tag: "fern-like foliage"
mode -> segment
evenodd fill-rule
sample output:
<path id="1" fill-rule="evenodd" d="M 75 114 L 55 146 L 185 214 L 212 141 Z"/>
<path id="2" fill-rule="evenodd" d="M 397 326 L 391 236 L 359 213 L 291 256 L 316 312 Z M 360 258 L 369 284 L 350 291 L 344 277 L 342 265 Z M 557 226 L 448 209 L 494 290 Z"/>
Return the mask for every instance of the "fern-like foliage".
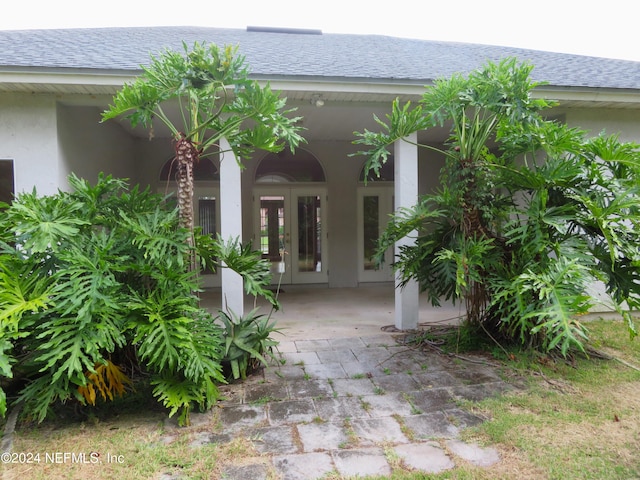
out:
<path id="1" fill-rule="evenodd" d="M 78 391 L 89 405 L 95 405 L 99 393 L 103 400 L 113 400 L 115 396 L 121 396 L 125 394 L 127 387 L 132 384 L 131 379 L 125 375 L 118 366 L 107 360 L 106 363 L 95 366 L 93 373 L 89 372 L 85 372 L 87 379 L 87 384 L 83 386 L 78 387 Z"/>
<path id="2" fill-rule="evenodd" d="M 126 181 L 101 174 L 95 186 L 73 175 L 68 180 L 74 191 L 41 197 L 34 192 L 18 195 L 12 205 L 0 213 L 0 374 L 8 385 L 9 399 L 24 402 L 25 412 L 42 421 L 54 403 L 70 401 L 93 405 L 99 397 L 107 402 L 128 391 L 129 383 L 116 359 L 123 358 L 133 361 L 134 373 L 140 371 L 151 377 L 155 396 L 173 414 L 180 412 L 180 423 L 187 423 L 193 404 L 208 409 L 218 397 L 216 385 L 226 381 L 222 371 L 222 329 L 212 316 L 198 307 L 196 277 L 189 271 L 187 259 L 192 253 L 186 240 L 192 233 L 179 227 L 177 213 L 163 197 L 137 187 L 129 189 Z M 237 243 L 206 238 L 196 232 L 195 239 L 209 262 L 220 259 L 247 279 L 248 290 L 255 294 L 267 293 L 268 268 L 256 253 Z M 0 415 L 6 412 L 7 394 L 0 389 Z M 22 383 L 27 385 L 18 391 L 12 390 Z M 129 352 L 136 352 L 136 358 L 126 357 Z"/>
<path id="3" fill-rule="evenodd" d="M 376 259 L 381 262 L 385 251 L 404 236 L 413 236 L 416 243 L 403 245 L 393 265 L 401 274 L 402 283 L 415 278 L 436 306 L 443 299 L 465 301 L 468 321 L 479 332 L 492 330 L 492 337 L 518 341 L 528 346 L 569 354 L 572 349 L 583 350 L 588 333 L 578 318 L 593 305 L 587 291 L 595 282 L 603 283 L 612 307 L 626 319 L 632 338 L 637 331 L 630 311 L 640 308 L 640 145 L 620 142 L 616 135 L 597 135 L 545 118 L 544 111 L 555 103 L 531 96 L 537 83 L 530 81 L 531 66 L 508 59 L 496 64 L 490 62 L 466 76 L 459 75 L 437 80 L 426 90 L 418 107 L 393 103 L 386 123 L 376 117 L 381 132 L 360 132 L 355 143 L 369 147 L 358 154 L 367 156 L 366 167 L 376 172 L 386 160 L 389 146 L 415 132 L 435 127 L 451 128 L 449 140 L 441 150 L 431 145 L 418 145 L 431 150 L 439 150 L 445 157 L 439 192 L 422 197 L 415 207 L 397 212 L 379 241 Z"/>

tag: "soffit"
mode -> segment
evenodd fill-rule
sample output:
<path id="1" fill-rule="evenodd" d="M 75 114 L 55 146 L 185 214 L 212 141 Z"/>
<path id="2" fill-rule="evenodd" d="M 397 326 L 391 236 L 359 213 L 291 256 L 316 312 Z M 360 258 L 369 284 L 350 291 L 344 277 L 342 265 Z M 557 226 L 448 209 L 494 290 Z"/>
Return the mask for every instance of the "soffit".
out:
<path id="1" fill-rule="evenodd" d="M 380 128 L 374 120 L 374 116 L 384 119 L 390 109 L 391 102 L 397 97 L 402 102 L 418 102 L 424 89 L 424 85 L 395 82 L 379 82 L 364 78 L 358 81 L 339 79 L 297 79 L 285 78 L 265 79 L 260 81 L 269 80 L 272 88 L 287 98 L 287 106 L 298 108 L 294 115 L 301 116 L 307 139 L 354 141 L 353 131 L 376 130 Z M 20 93 L 55 95 L 60 103 L 71 106 L 91 106 L 101 110 L 107 109 L 114 95 L 123 84 L 135 78 L 129 73 L 106 74 L 99 72 L 78 74 L 65 72 L 0 72 L 0 91 Z M 640 93 L 633 91 L 618 91 L 614 89 L 578 89 L 545 87 L 536 91 L 535 96 L 559 100 L 562 108 L 640 109 Z M 448 135 L 446 131 L 433 130 L 422 141 L 444 141 Z M 120 124 L 134 136 L 147 137 L 149 132 L 141 128 L 132 130 L 124 119 Z M 159 126 L 154 132 L 158 137 L 170 135 Z M 319 108 L 315 106 L 315 101 L 319 96 L 325 104 Z"/>

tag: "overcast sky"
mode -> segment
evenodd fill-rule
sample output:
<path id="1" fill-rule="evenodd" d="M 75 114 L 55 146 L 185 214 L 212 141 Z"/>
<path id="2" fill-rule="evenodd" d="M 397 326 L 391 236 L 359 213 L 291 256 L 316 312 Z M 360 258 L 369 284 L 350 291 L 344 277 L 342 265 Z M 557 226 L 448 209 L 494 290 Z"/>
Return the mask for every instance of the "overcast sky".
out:
<path id="1" fill-rule="evenodd" d="M 236 1 L 206 0 L 100 0 L 4 0 L 0 12 L 0 30 L 15 29 L 165 25 L 244 28 L 248 26 L 263 26 L 319 29 L 326 33 L 369 33 L 404 37 L 501 45 L 640 61 L 640 2 L 636 0 L 538 0 L 525 2 L 520 0 L 393 0 L 384 2 L 373 0 L 325 0 L 314 2 L 302 0 L 240 0 Z"/>

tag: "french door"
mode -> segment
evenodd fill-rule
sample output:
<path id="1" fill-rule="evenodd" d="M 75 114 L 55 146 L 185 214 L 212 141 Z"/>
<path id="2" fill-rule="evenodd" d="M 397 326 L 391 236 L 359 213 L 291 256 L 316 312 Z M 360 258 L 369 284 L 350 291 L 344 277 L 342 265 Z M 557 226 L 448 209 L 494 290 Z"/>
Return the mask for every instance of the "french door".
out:
<path id="1" fill-rule="evenodd" d="M 394 193 L 393 186 L 368 186 L 358 188 L 358 282 L 381 282 L 393 280 L 393 272 L 391 266 L 393 259 L 393 249 L 389 249 L 385 254 L 385 261 L 381 268 L 377 266 L 372 258 L 375 251 L 377 241 L 387 224 L 394 209 Z"/>
<path id="2" fill-rule="evenodd" d="M 280 185 L 276 187 L 257 187 L 254 192 L 254 248 L 262 252 L 262 257 L 271 262 L 272 282 L 278 284 L 326 283 L 328 279 L 326 217 L 326 189 L 313 187 L 284 187 Z"/>

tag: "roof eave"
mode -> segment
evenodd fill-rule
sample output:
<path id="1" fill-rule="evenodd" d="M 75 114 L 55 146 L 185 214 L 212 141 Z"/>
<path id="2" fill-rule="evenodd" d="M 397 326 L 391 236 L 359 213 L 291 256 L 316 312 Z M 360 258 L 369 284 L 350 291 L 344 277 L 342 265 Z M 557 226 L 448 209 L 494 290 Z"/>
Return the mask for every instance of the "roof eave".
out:
<path id="1" fill-rule="evenodd" d="M 142 70 L 114 70 L 51 68 L 1 67 L 0 72 L 0 91 L 31 93 L 113 95 L 126 83 L 132 81 Z M 269 82 L 273 89 L 300 97 L 320 93 L 330 95 L 335 99 L 374 101 L 386 101 L 397 97 L 403 100 L 414 100 L 420 98 L 426 86 L 431 84 L 431 80 L 385 79 L 350 77 L 287 76 L 281 75 L 253 75 L 252 77 L 262 83 Z M 618 104 L 627 108 L 640 108 L 640 90 L 629 89 L 557 86 L 551 85 L 543 85 L 536 88 L 534 97 L 554 99 L 565 105 L 574 103 L 609 104 Z"/>

